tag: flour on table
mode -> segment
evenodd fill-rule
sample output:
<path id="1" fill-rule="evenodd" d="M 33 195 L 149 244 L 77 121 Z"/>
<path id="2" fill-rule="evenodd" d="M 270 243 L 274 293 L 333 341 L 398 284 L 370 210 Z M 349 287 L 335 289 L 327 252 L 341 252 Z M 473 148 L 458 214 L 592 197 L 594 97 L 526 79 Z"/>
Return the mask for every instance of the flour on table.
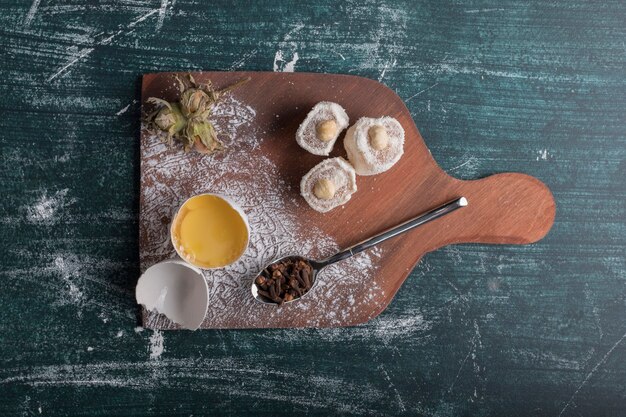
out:
<path id="1" fill-rule="evenodd" d="M 75 202 L 75 200 L 66 198 L 69 191 L 67 188 L 48 196 L 48 192 L 44 190 L 42 194 L 32 206 L 26 208 L 28 220 L 33 223 L 44 224 L 54 224 L 58 219 L 58 212 L 65 206 Z"/>
<path id="2" fill-rule="evenodd" d="M 154 330 L 152 335 L 150 336 L 149 341 L 150 345 L 149 346 L 149 358 L 152 360 L 156 360 L 161 356 L 164 351 L 164 338 L 162 332 L 158 330 Z"/>
<path id="3" fill-rule="evenodd" d="M 536 161 L 548 161 L 549 159 L 553 159 L 553 155 L 549 154 L 547 148 L 546 150 L 545 148 L 538 151 L 537 152 Z"/>
<path id="4" fill-rule="evenodd" d="M 291 60 L 287 61 L 283 55 L 283 52 L 280 50 L 278 50 L 275 55 L 273 66 L 273 72 L 295 72 L 295 66 L 299 58 L 298 52 L 294 52 Z"/>
<path id="5" fill-rule="evenodd" d="M 351 314 L 363 309 L 363 305 L 377 305 L 383 298 L 382 290 L 371 278 L 376 274 L 374 260 L 381 256 L 380 250 L 365 252 L 327 268 L 319 275 L 316 287 L 306 298 L 279 308 L 256 302 L 250 295 L 250 283 L 264 265 L 281 256 L 297 254 L 319 258 L 331 255 L 339 248 L 334 239 L 315 227 L 307 227 L 306 233 L 301 232 L 293 207 L 303 203 L 297 191 L 291 190 L 274 162 L 259 152 L 263 134 L 255 125 L 256 110 L 231 96 L 228 96 L 215 107 L 212 120 L 221 139 L 225 142 L 227 150 L 211 156 L 182 152 L 181 148 L 171 149 L 157 137 L 143 131 L 142 146 L 142 191 L 140 233 L 140 258 L 142 271 L 159 261 L 176 256 L 169 238 L 169 224 L 178 207 L 190 196 L 206 192 L 224 195 L 236 202 L 247 214 L 251 229 L 250 244 L 244 256 L 237 262 L 223 269 L 204 271 L 210 296 L 206 319 L 201 327 L 208 328 L 230 327 L 227 322 L 236 316 L 240 327 L 284 327 L 289 325 L 289 316 L 307 317 L 307 326 L 330 326 L 348 322 Z M 144 321 L 144 327 L 156 329 L 177 328 L 164 316 L 150 311 Z"/>
<path id="6" fill-rule="evenodd" d="M 55 257 L 53 269 L 57 271 L 61 276 L 64 282 L 64 288 L 66 292 L 66 296 L 59 300 L 59 304 L 69 304 L 80 305 L 84 300 L 84 293 L 77 284 L 80 277 L 80 265 L 76 259 L 68 256 L 64 257 L 59 255 Z"/>

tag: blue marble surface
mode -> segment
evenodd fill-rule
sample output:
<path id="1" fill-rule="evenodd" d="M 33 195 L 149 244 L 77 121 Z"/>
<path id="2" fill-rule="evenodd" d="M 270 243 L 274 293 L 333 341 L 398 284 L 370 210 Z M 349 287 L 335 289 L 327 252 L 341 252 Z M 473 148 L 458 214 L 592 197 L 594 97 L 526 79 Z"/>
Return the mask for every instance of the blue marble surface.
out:
<path id="1" fill-rule="evenodd" d="M 626 407 L 626 5 L 624 1 L 515 2 L 511 1 L 266 1 L 258 2 L 139 0 L 86 2 L 30 0 L 20 2 L 0 1 L 0 390 L 0 416 L 162 415 L 167 416 L 233 415 L 622 416 Z M 509 170 L 534 175 L 552 187 L 557 203 L 556 223 L 544 241 L 528 246 L 458 245 L 427 255 L 412 273 L 389 308 L 374 321 L 356 328 L 317 330 L 154 332 L 139 328 L 133 292 L 138 275 L 138 99 L 141 73 L 171 70 L 260 70 L 347 73 L 378 79 L 403 97 L 436 161 L 453 175 L 467 180 Z"/>

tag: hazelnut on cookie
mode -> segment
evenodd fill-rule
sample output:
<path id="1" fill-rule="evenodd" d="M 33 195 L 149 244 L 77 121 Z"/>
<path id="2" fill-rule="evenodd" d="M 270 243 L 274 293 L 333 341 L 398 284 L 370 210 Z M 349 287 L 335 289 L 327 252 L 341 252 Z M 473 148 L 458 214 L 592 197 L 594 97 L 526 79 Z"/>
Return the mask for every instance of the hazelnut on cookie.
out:
<path id="1" fill-rule="evenodd" d="M 405 134 L 403 127 L 395 118 L 390 117 L 372 118 L 362 117 L 352 126 L 348 130 L 344 139 L 344 146 L 347 152 L 348 158 L 354 167 L 357 174 L 366 176 L 378 174 L 389 170 L 403 155 L 404 138 Z"/>
<path id="2" fill-rule="evenodd" d="M 299 145 L 306 150 L 316 155 L 325 156 L 329 155 L 338 137 L 342 131 L 348 127 L 349 123 L 349 118 L 345 111 L 339 104 L 330 102 L 320 102 L 313 107 L 299 127 L 296 133 L 296 140 Z"/>
<path id="3" fill-rule="evenodd" d="M 302 179 L 300 185 L 302 196 L 313 209 L 319 212 L 327 212 L 338 206 L 345 204 L 357 190 L 356 181 L 356 175 L 353 167 L 343 158 L 338 157 L 324 160 L 309 171 Z"/>

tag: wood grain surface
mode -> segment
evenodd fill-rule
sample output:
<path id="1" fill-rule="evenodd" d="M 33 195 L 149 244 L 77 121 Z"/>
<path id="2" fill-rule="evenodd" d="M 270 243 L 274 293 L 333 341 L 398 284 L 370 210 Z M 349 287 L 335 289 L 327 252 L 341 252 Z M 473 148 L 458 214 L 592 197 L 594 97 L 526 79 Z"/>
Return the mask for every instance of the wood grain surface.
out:
<path id="1" fill-rule="evenodd" d="M 0 359 L 0 416 L 131 416 L 340 415 L 383 416 L 622 416 L 626 407 L 626 152 L 625 1 L 552 1 L 458 0 L 427 1 L 391 0 L 211 2 L 177 0 L 67 1 L 0 1 Z M 380 81 L 401 96 L 436 163 L 456 179 L 471 180 L 502 172 L 525 172 L 551 188 L 558 208 L 553 228 L 540 243 L 522 246 L 471 244 L 451 245 L 424 256 L 382 314 L 366 324 L 349 328 L 166 332 L 137 329 L 139 316 L 133 293 L 139 274 L 139 118 L 141 73 L 197 71 L 285 71 L 353 74 Z"/>
<path id="2" fill-rule="evenodd" d="M 376 277 L 363 270 L 328 270 L 319 276 L 320 284 L 333 283 L 331 291 L 315 291 L 305 299 L 280 307 L 254 302 L 249 290 L 250 284 L 260 269 L 232 273 L 226 280 L 217 283 L 219 271 L 205 271 L 211 290 L 208 310 L 201 328 L 335 327 L 361 324 L 375 317 L 385 309 L 423 254 L 449 244 L 462 243 L 494 243 L 523 244 L 536 242 L 547 234 L 555 218 L 555 203 L 549 189 L 537 179 L 523 174 L 503 173 L 472 181 L 458 180 L 446 174 L 433 159 L 407 109 L 398 95 L 383 84 L 363 77 L 326 74 L 258 72 L 204 72 L 192 74 L 196 81 L 223 88 L 249 76 L 250 81 L 234 93 L 238 106 L 234 107 L 232 119 L 247 106 L 256 109 L 254 119 L 238 128 L 232 141 L 245 141 L 260 135 L 256 149 L 243 152 L 228 148 L 223 152 L 236 154 L 225 162 L 223 158 L 190 154 L 181 157 L 181 145 L 155 151 L 155 142 L 163 141 L 147 129 L 141 131 L 140 259 L 143 271 L 157 262 L 177 256 L 171 246 L 169 251 L 158 250 L 167 241 L 171 218 L 163 219 L 162 212 L 171 212 L 190 196 L 208 192 L 226 193 L 244 207 L 269 206 L 276 194 L 287 194 L 287 203 L 276 207 L 270 217 L 291 216 L 302 231 L 299 238 L 312 242 L 311 253 L 301 252 L 303 256 L 321 260 L 313 229 L 331 238 L 341 248 L 345 248 L 461 196 L 471 201 L 468 207 L 381 244 L 375 261 Z M 359 189 L 346 205 L 326 213 L 317 213 L 300 199 L 300 179 L 314 166 L 325 159 L 302 150 L 295 141 L 295 132 L 311 108 L 320 101 L 333 101 L 343 106 L 354 124 L 359 118 L 389 116 L 398 120 L 405 129 L 404 155 L 391 170 L 376 176 L 359 176 L 357 182 Z M 146 102 L 149 96 L 178 101 L 176 76 L 184 80 L 186 73 L 145 74 L 142 84 L 142 102 L 146 114 L 153 110 Z M 280 180 L 278 189 L 263 187 L 268 176 L 256 175 L 237 181 L 243 174 L 238 168 L 248 160 L 270 160 Z M 272 228 L 270 232 L 253 230 L 252 250 L 260 259 L 259 264 L 269 263 L 255 241 L 276 240 L 275 246 L 289 247 L 291 236 L 281 236 L 280 229 Z M 174 324 L 163 317 L 156 318 L 143 312 L 144 327 L 160 329 L 177 328 Z M 335 145 L 331 156 L 346 157 L 342 134 Z M 245 200 L 253 192 L 269 194 L 253 202 Z M 215 176 L 229 187 L 213 189 Z M 280 257 L 293 254 L 279 250 L 269 252 Z M 241 267 L 234 265 L 233 271 L 241 271 Z M 224 164 L 230 164 L 230 169 L 221 169 Z M 255 237 L 260 233 L 275 235 Z M 162 172 L 166 166 L 173 172 Z M 379 290 L 371 293 L 373 285 Z"/>

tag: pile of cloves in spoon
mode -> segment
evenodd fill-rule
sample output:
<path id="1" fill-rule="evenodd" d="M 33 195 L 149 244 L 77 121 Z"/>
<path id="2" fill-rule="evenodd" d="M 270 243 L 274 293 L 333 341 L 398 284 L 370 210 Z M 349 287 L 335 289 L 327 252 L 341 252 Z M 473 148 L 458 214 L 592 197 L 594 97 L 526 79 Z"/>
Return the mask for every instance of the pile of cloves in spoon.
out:
<path id="1" fill-rule="evenodd" d="M 297 299 L 307 293 L 312 288 L 312 276 L 313 268 L 309 263 L 299 258 L 295 257 L 282 259 L 270 265 L 262 271 L 255 281 L 258 288 L 258 294 L 269 301 L 279 304 Z"/>

